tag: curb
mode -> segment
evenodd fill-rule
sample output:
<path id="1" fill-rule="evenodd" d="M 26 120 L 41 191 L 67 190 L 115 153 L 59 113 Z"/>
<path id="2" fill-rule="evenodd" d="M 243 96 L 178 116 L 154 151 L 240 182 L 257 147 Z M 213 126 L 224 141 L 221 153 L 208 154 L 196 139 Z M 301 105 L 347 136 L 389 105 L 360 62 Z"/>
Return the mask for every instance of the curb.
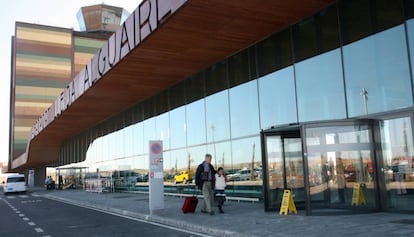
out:
<path id="1" fill-rule="evenodd" d="M 91 208 L 123 216 L 130 217 L 145 221 L 151 223 L 161 224 L 176 228 L 199 233 L 216 236 L 227 237 L 253 237 L 253 236 L 226 230 L 223 230 L 186 222 L 180 221 L 175 220 L 170 218 L 166 218 L 158 215 L 145 214 L 133 212 L 128 211 L 99 205 L 95 205 L 90 203 L 74 201 L 72 200 L 48 194 L 40 195 L 45 198 L 61 202 L 67 203 L 67 204 L 80 206 L 86 208 Z"/>

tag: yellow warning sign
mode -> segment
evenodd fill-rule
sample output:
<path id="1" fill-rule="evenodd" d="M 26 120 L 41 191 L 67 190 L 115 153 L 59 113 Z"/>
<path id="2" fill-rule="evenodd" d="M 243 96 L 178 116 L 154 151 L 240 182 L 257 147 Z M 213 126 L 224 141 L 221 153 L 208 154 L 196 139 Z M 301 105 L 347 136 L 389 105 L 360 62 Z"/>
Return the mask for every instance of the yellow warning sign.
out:
<path id="1" fill-rule="evenodd" d="M 283 215 L 287 215 L 289 213 L 297 213 L 296 207 L 292 197 L 291 192 L 290 190 L 284 190 L 284 193 L 281 205 L 280 211 L 280 215 L 285 214 Z"/>
<path id="2" fill-rule="evenodd" d="M 354 184 L 353 192 L 352 205 L 366 205 L 366 202 L 363 191 L 360 184 L 358 183 L 356 184 Z"/>

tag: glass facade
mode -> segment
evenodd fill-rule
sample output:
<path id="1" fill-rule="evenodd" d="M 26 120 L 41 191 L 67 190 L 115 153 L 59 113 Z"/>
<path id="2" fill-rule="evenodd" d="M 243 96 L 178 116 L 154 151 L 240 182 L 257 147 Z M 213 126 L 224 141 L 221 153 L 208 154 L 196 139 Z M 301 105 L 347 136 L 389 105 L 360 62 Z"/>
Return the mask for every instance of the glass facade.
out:
<path id="1" fill-rule="evenodd" d="M 344 47 L 343 52 L 346 84 L 347 86 L 347 96 L 349 116 L 353 117 L 371 113 L 375 113 L 410 107 L 412 106 L 412 95 L 406 37 L 403 24 L 377 34 L 358 41 Z"/>
<path id="2" fill-rule="evenodd" d="M 130 175 L 136 178 L 136 185 L 128 186 L 129 189 L 147 190 L 148 140 L 162 140 L 164 145 L 165 188 L 173 188 L 177 192 L 182 192 L 182 184 L 177 184 L 174 176 L 181 172 L 193 172 L 206 153 L 212 154 L 214 167 L 223 166 L 229 178 L 228 196 L 263 199 L 263 192 L 271 203 L 269 207 L 276 208 L 280 203 L 280 189 L 285 188 L 296 189 L 298 201 L 309 202 L 312 208 L 322 206 L 363 209 L 378 209 L 381 193 L 389 193 L 384 209 L 408 210 L 406 203 L 414 200 L 411 184 L 412 156 L 411 151 L 413 136 L 411 119 L 395 120 L 386 120 L 382 117 L 399 112 L 412 113 L 413 103 L 414 21 L 408 19 L 401 9 L 406 5 L 402 0 L 388 12 L 389 1 L 354 0 L 337 2 L 313 16 L 270 36 L 262 41 L 196 74 L 167 90 L 169 98 L 162 104 L 163 112 L 149 107 L 151 112 L 141 111 L 146 119 L 128 127 L 95 140 L 88 150 L 87 159 L 82 165 L 94 170 L 131 170 Z M 260 138 L 260 130 L 299 123 L 301 127 L 297 137 L 272 136 L 262 144 Z M 354 185 L 360 185 L 364 192 L 366 203 L 363 207 L 351 205 Z M 408 161 L 401 176 L 395 175 L 396 160 L 402 157 L 400 149 Z M 377 173 L 381 166 L 394 176 L 382 180 Z M 403 184 L 406 188 L 404 202 L 400 203 L 396 197 Z M 378 135 L 384 147 L 379 156 L 375 146 Z M 360 119 L 383 121 L 379 123 L 348 123 Z M 262 170 L 263 164 L 262 157 L 267 157 L 266 170 Z M 398 136 L 406 137 L 405 143 L 401 140 L 394 140 Z M 325 122 L 338 123 L 331 125 L 322 126 Z M 387 191 L 382 192 L 380 186 L 387 187 Z"/>
<path id="3" fill-rule="evenodd" d="M 300 122 L 319 120 L 340 119 L 346 117 L 345 100 L 342 73 L 340 50 L 333 50 L 322 55 L 302 61 L 295 66 L 296 72 L 296 81 L 298 104 L 298 114 Z"/>

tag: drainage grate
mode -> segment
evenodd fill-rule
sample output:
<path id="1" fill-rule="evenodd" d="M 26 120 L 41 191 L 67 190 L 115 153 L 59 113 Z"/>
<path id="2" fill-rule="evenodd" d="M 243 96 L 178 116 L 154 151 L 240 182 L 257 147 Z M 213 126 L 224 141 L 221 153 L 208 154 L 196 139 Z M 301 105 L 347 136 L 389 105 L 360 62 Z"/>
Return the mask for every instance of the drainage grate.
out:
<path id="1" fill-rule="evenodd" d="M 401 220 L 391 221 L 390 223 L 405 224 L 407 224 L 414 225 L 414 219 L 403 219 Z"/>

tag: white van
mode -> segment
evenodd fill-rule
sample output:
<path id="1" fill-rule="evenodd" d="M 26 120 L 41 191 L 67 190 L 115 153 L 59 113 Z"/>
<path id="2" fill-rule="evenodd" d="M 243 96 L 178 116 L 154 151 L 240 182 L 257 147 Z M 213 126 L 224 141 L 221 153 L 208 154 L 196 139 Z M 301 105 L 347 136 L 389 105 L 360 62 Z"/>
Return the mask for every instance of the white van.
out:
<path id="1" fill-rule="evenodd" d="M 2 181 L 4 182 L 3 185 L 4 194 L 15 192 L 25 192 L 27 191 L 26 187 L 25 176 L 22 174 L 13 174 L 15 175 L 11 175 L 7 176 L 6 181 Z"/>

